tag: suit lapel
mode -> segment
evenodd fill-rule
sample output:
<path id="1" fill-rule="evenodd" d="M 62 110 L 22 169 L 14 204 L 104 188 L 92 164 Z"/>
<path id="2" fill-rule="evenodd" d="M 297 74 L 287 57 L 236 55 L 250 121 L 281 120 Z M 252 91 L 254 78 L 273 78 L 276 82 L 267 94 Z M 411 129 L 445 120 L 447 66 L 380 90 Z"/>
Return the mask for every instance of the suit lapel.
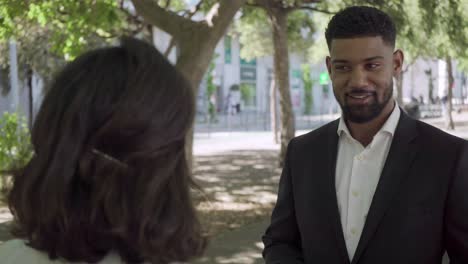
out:
<path id="1" fill-rule="evenodd" d="M 338 137 L 337 132 L 339 119 L 329 128 L 328 135 L 329 135 L 326 148 L 327 156 L 327 161 L 325 170 L 328 174 L 324 179 L 325 181 L 323 186 L 324 194 L 324 206 L 330 220 L 329 222 L 331 226 L 333 234 L 336 240 L 337 248 L 344 263 L 348 264 L 350 263 L 342 228 L 336 192 L 335 181 L 335 175 L 338 146 Z"/>
<path id="2" fill-rule="evenodd" d="M 397 126 L 391 146 L 375 193 L 371 204 L 366 222 L 357 248 L 353 259 L 352 264 L 356 264 L 364 251 L 375 232 L 386 211 L 394 198 L 413 161 L 417 151 L 417 146 L 413 141 L 417 136 L 416 122 L 410 118 L 402 111 L 398 126 Z"/>

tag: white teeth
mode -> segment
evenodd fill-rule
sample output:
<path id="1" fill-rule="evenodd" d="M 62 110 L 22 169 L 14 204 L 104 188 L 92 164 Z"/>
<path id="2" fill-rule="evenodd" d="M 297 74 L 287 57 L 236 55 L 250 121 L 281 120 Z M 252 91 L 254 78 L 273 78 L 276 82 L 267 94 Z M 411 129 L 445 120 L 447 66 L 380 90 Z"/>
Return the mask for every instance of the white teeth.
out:
<path id="1" fill-rule="evenodd" d="M 369 95 L 350 95 L 350 97 L 357 99 L 363 99 L 367 97 Z"/>

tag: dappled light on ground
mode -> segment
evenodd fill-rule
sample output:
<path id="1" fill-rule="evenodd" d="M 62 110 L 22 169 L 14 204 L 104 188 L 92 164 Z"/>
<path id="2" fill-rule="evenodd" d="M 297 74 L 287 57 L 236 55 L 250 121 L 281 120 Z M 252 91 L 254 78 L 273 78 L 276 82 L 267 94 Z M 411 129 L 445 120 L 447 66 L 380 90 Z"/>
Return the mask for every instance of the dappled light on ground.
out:
<path id="1" fill-rule="evenodd" d="M 256 223 L 246 225 L 241 228 L 229 232 L 225 232 L 216 237 L 210 242 L 209 249 L 203 257 L 195 261 L 194 264 L 212 264 L 217 263 L 224 264 L 264 264 L 261 253 L 263 249 L 263 244 L 261 241 L 262 234 L 269 222 L 268 219 L 263 218 L 262 220 Z M 227 238 L 231 243 L 226 243 Z M 232 242 L 235 241 L 235 246 Z"/>
<path id="2" fill-rule="evenodd" d="M 205 194 L 197 197 L 197 207 L 199 211 L 206 230 L 210 235 L 214 235 L 226 230 L 233 229 L 246 224 L 255 222 L 260 218 L 270 213 L 276 201 L 277 193 L 277 186 L 281 170 L 277 166 L 277 158 L 278 152 L 269 150 L 250 150 L 248 151 L 233 151 L 215 155 L 206 155 L 195 157 L 194 172 L 195 178 L 197 182 L 204 190 Z M 248 263 L 246 262 L 236 262 L 239 263 Z"/>
<path id="3" fill-rule="evenodd" d="M 215 155 L 200 155 L 195 157 L 194 170 L 195 180 L 204 189 L 204 194 L 196 194 L 196 202 L 202 223 L 208 235 L 212 236 L 228 230 L 236 229 L 250 223 L 254 223 L 270 214 L 276 199 L 277 186 L 281 169 L 277 168 L 277 151 L 267 150 L 250 150 L 248 151 L 233 151 Z M 2 207 L 0 211 L 0 242 L 11 238 L 9 231 L 11 216 L 7 207 Z M 240 264 L 249 262 L 236 262 Z"/>
<path id="4" fill-rule="evenodd" d="M 8 208 L 6 207 L 1 207 L 0 210 L 0 244 L 7 240 L 9 240 L 12 236 L 10 232 L 11 222 L 12 216 Z"/>

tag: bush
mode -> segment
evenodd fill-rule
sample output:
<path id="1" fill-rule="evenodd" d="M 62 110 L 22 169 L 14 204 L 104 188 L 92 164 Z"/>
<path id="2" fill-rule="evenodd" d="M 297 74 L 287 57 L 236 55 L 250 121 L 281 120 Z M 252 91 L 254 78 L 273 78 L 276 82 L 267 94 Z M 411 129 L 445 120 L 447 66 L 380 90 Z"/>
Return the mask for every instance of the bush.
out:
<path id="1" fill-rule="evenodd" d="M 6 194 L 11 186 L 10 176 L 8 172 L 10 170 L 19 168 L 25 165 L 30 159 L 33 153 L 30 138 L 30 133 L 27 124 L 26 118 L 16 113 L 11 113 L 5 112 L 1 118 L 0 116 L 0 190 L 2 194 Z"/>
<path id="2" fill-rule="evenodd" d="M 241 97 L 245 104 L 245 105 L 249 105 L 249 106 L 254 104 L 253 100 L 255 96 L 255 88 L 253 85 L 253 84 L 244 83 L 240 85 L 240 89 Z"/>

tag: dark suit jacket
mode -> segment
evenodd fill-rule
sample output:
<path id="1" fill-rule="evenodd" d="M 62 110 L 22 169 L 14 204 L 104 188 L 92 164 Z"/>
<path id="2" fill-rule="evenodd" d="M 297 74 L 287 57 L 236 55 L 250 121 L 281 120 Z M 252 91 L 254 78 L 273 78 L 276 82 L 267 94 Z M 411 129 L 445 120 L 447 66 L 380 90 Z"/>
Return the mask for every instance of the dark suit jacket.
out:
<path id="1" fill-rule="evenodd" d="M 440 264 L 444 251 L 448 252 L 452 264 L 468 264 L 468 146 L 466 141 L 450 135 L 422 122 L 414 120 L 402 112 L 365 224 L 352 264 Z M 265 248 L 263 254 L 267 264 L 292 264 L 296 263 L 319 264 L 350 264 L 348 256 L 339 214 L 335 186 L 335 171 L 338 143 L 337 120 L 307 134 L 293 139 L 289 144 L 285 164 L 279 186 L 278 199 L 271 218 L 271 224 L 263 237 Z"/>

